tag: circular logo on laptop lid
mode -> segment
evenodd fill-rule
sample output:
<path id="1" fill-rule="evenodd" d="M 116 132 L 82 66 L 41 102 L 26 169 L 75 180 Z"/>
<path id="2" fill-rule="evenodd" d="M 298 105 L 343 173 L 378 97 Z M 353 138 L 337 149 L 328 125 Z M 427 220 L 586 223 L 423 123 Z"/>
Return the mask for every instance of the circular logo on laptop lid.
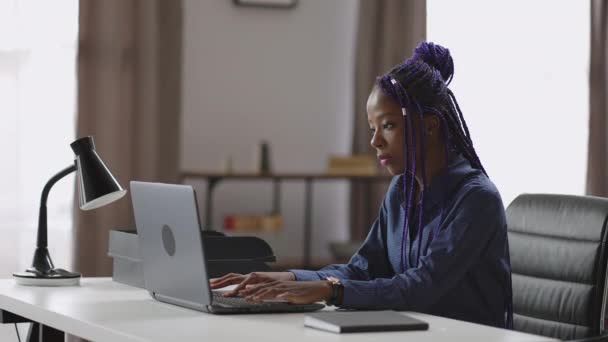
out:
<path id="1" fill-rule="evenodd" d="M 166 252 L 169 256 L 173 256 L 175 253 L 175 240 L 174 235 L 171 229 L 167 224 L 163 225 L 161 235 L 162 233 L 162 238 L 163 246 Z"/>

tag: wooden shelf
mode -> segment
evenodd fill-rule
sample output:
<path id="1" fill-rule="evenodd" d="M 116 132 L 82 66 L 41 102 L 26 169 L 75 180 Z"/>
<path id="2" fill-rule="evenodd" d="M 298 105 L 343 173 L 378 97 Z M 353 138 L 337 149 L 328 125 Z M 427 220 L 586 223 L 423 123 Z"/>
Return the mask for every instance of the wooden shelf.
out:
<path id="1" fill-rule="evenodd" d="M 207 181 L 205 197 L 206 199 L 204 215 L 205 224 L 204 229 L 213 230 L 212 213 L 213 215 L 213 192 L 217 184 L 223 181 L 271 181 L 274 187 L 273 194 L 273 213 L 280 213 L 280 196 L 281 198 L 280 184 L 284 181 L 304 181 L 305 186 L 304 203 L 304 237 L 302 241 L 303 245 L 303 268 L 311 268 L 313 261 L 311 257 L 312 225 L 312 183 L 319 181 L 328 181 L 345 180 L 360 183 L 364 185 L 367 196 L 364 197 L 368 200 L 371 198 L 371 184 L 377 182 L 390 182 L 391 176 L 384 174 L 372 175 L 348 174 L 336 174 L 323 172 L 315 173 L 273 173 L 265 174 L 250 172 L 231 173 L 196 171 L 183 171 L 180 176 L 182 183 L 186 183 L 187 179 L 203 179 Z M 365 221 L 371 221 L 370 219 L 372 214 L 371 210 L 367 210 L 366 214 L 369 218 Z"/>

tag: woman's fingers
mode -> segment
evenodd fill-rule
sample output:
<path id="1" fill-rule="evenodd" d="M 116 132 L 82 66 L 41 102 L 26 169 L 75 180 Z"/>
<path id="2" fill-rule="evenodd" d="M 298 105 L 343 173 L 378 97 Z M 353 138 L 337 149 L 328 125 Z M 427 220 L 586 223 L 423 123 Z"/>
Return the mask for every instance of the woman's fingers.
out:
<path id="1" fill-rule="evenodd" d="M 221 281 L 231 277 L 238 276 L 242 276 L 242 274 L 230 273 L 227 274 L 218 278 L 212 278 L 209 280 L 211 283 Z"/>
<path id="2" fill-rule="evenodd" d="M 214 278 L 209 280 L 209 285 L 211 285 L 211 289 L 223 287 L 229 285 L 237 275 L 231 273 L 219 278 Z"/>
<path id="3" fill-rule="evenodd" d="M 211 284 L 226 281 L 224 280 L 230 279 L 236 277 L 240 277 L 244 276 L 242 274 L 230 273 L 218 278 L 212 278 L 209 280 Z"/>
<path id="4" fill-rule="evenodd" d="M 240 274 L 236 274 L 232 273 L 234 274 L 229 274 L 224 276 L 220 278 L 217 278 L 210 280 L 210 284 L 212 289 L 216 289 L 225 287 L 231 285 L 239 284 L 240 283 L 244 280 L 246 276 Z"/>
<path id="5" fill-rule="evenodd" d="M 293 295 L 288 291 L 284 291 L 276 296 L 276 298 L 285 300 L 289 302 L 291 302 L 292 299 L 293 301 Z"/>
<path id="6" fill-rule="evenodd" d="M 254 294 L 251 295 L 247 297 L 248 300 L 255 301 L 262 301 L 266 299 L 274 298 L 285 290 L 279 287 L 268 287 L 270 288 L 265 288 L 261 289 Z"/>
<path id="7" fill-rule="evenodd" d="M 261 290 L 261 289 L 270 287 L 278 285 L 281 282 L 277 281 L 268 281 L 270 282 L 257 283 L 259 284 L 252 285 L 248 285 L 243 289 L 239 291 L 239 295 L 244 296 L 249 296 L 254 294 Z"/>
<path id="8" fill-rule="evenodd" d="M 254 272 L 249 274 L 245 276 L 244 277 L 238 285 L 231 291 L 225 294 L 224 296 L 229 297 L 233 297 L 238 295 L 240 291 L 244 289 L 247 285 L 261 283 L 259 282 L 263 282 L 266 280 L 272 280 L 272 279 L 265 277 L 261 276 L 258 274 Z"/>
<path id="9" fill-rule="evenodd" d="M 298 291 L 284 291 L 284 292 L 277 294 L 276 298 L 284 300 L 292 304 L 308 304 L 312 302 L 307 298 L 306 294 L 304 294 Z"/>
<path id="10" fill-rule="evenodd" d="M 247 282 L 252 280 L 249 278 L 239 285 L 243 289 L 237 289 L 238 293 L 244 296 L 248 301 L 258 302 L 275 298 L 284 300 L 294 304 L 304 304 L 316 302 L 322 300 L 327 296 L 325 287 L 313 282 L 304 283 L 289 281 L 279 281 L 266 277 L 261 278 L 257 278 L 258 284 L 251 284 L 247 287 Z"/>

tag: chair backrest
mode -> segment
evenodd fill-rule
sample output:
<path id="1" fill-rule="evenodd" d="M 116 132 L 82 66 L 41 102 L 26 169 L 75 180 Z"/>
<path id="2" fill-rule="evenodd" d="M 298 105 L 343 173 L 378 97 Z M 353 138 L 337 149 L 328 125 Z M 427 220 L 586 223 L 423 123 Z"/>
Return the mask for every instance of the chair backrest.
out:
<path id="1" fill-rule="evenodd" d="M 608 199 L 595 197 L 540 194 L 523 194 L 516 198 L 507 209 L 508 233 L 512 271 L 513 293 L 514 328 L 516 330 L 564 339 L 571 339 L 595 336 L 603 333 L 606 292 L 606 277 L 607 257 L 606 244 L 607 236 L 606 225 L 608 214 Z"/>

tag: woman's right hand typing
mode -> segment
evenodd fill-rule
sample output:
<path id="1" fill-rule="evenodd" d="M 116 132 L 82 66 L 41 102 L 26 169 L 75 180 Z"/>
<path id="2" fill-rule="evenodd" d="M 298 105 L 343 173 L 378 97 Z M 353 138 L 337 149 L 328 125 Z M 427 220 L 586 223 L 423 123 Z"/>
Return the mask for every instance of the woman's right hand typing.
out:
<path id="1" fill-rule="evenodd" d="M 210 279 L 211 289 L 217 289 L 232 285 L 237 285 L 233 290 L 223 295 L 229 297 L 237 296 L 241 290 L 245 289 L 249 285 L 267 283 L 271 283 L 277 281 L 292 281 L 296 280 L 294 274 L 290 272 L 253 272 L 245 275 L 241 274 L 231 273 L 225 275 L 219 278 L 214 278 Z"/>

